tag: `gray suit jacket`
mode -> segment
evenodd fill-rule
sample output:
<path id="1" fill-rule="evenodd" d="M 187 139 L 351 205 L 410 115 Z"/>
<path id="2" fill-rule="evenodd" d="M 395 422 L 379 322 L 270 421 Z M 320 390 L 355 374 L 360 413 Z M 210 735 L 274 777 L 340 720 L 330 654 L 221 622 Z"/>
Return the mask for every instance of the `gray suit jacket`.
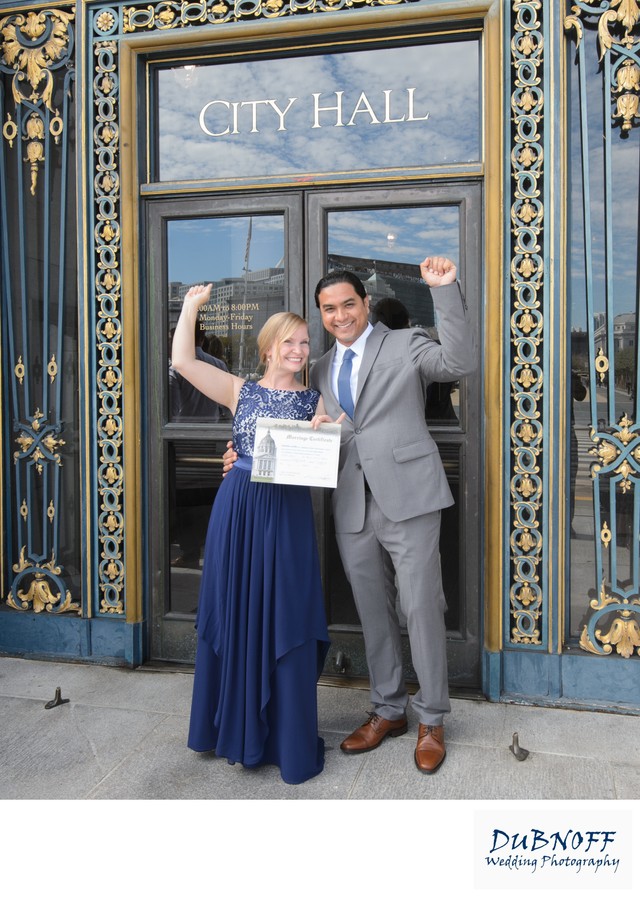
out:
<path id="1" fill-rule="evenodd" d="M 458 283 L 431 290 L 438 316 L 439 344 L 420 329 L 391 330 L 379 323 L 368 337 L 358 377 L 354 420 L 343 421 L 338 484 L 332 496 L 336 532 L 356 533 L 363 529 L 365 512 L 364 478 L 383 513 L 396 523 L 451 505 L 453 500 L 436 444 L 425 422 L 426 386 L 433 381 L 445 382 L 455 380 L 472 372 L 476 364 L 474 341 Z M 331 372 L 335 350 L 335 346 L 314 364 L 311 374 L 311 384 L 322 393 L 327 414 L 336 419 L 342 412 L 331 386 Z"/>

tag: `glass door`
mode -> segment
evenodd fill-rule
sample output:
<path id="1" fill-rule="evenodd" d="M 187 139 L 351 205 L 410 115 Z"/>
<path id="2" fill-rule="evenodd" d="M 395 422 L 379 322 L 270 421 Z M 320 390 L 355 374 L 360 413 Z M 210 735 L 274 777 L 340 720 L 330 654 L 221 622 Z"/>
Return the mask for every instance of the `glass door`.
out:
<path id="1" fill-rule="evenodd" d="M 195 652 L 195 622 L 204 541 L 211 506 L 222 478 L 222 455 L 232 430 L 228 412 L 200 398 L 170 369 L 170 340 L 185 292 L 192 283 L 213 282 L 212 299 L 199 320 L 195 340 L 211 364 L 222 364 L 243 377 L 258 377 L 255 337 L 268 315 L 287 308 L 308 317 L 311 334 L 311 364 L 330 347 L 313 299 L 315 284 L 331 267 L 345 266 L 356 272 L 367 286 L 375 316 L 390 326 L 423 326 L 437 339 L 437 320 L 429 291 L 420 279 L 418 265 L 427 254 L 447 255 L 455 260 L 479 343 L 481 331 L 481 189 L 477 183 L 468 183 L 420 188 L 325 191 L 238 197 L 149 201 L 147 214 L 148 266 L 147 460 L 149 579 L 151 595 L 151 653 L 152 659 L 192 663 Z M 470 689 L 480 685 L 480 485 L 482 375 L 430 387 L 424 411 L 440 450 L 456 504 L 443 512 L 441 548 L 446 601 L 451 686 Z M 332 645 L 324 675 L 346 681 L 367 677 L 361 629 L 335 543 L 328 492 L 314 489 L 314 503 Z M 414 679 L 406 644 L 406 678 Z"/>
<path id="2" fill-rule="evenodd" d="M 391 327 L 422 327 L 437 340 L 438 324 L 429 288 L 421 281 L 418 265 L 427 255 L 444 255 L 457 261 L 458 274 L 480 346 L 482 281 L 481 262 L 481 193 L 480 184 L 456 184 L 451 186 L 311 194 L 308 198 L 307 295 L 312 297 L 317 280 L 332 268 L 345 267 L 357 273 L 370 295 L 373 323 L 379 320 Z M 426 398 L 425 416 L 439 448 L 456 505 L 442 511 L 441 554 L 444 588 L 448 606 L 447 616 L 449 673 L 452 687 L 475 688 L 480 686 L 480 602 L 481 598 L 480 543 L 480 484 L 482 375 L 479 368 L 477 375 L 460 382 L 430 385 Z M 351 592 L 341 564 L 333 532 L 329 496 L 323 496 L 322 543 L 327 606 L 332 644 L 324 675 L 345 679 L 367 675 L 361 631 Z M 315 357 L 328 348 L 316 306 L 310 308 Z M 405 636 L 406 678 L 416 679 L 411 666 L 408 640 Z"/>
<path id="3" fill-rule="evenodd" d="M 211 507 L 222 479 L 222 455 L 232 431 L 229 411 L 204 397 L 172 369 L 170 362 L 172 336 L 186 291 L 194 283 L 213 283 L 210 303 L 201 310 L 195 332 L 196 350 L 201 359 L 246 378 L 259 378 L 256 336 L 270 314 L 288 309 L 303 315 L 302 292 L 301 196 L 282 195 L 275 197 L 253 197 L 218 200 L 182 200 L 149 202 L 147 218 L 149 257 L 147 364 L 148 441 L 147 462 L 149 575 L 151 590 L 151 658 L 164 661 L 193 662 L 195 655 L 195 620 L 202 563 L 202 553 Z"/>

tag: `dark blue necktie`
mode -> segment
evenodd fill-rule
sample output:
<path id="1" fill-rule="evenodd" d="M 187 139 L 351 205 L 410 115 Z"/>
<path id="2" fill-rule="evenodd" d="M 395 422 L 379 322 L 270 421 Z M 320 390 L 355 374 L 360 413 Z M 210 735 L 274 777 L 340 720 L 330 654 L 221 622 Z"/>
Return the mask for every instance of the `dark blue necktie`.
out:
<path id="1" fill-rule="evenodd" d="M 351 388 L 351 382 L 352 360 L 355 354 L 351 349 L 347 349 L 344 354 L 338 376 L 338 396 L 340 405 L 353 421 L 354 413 L 354 406 Z"/>

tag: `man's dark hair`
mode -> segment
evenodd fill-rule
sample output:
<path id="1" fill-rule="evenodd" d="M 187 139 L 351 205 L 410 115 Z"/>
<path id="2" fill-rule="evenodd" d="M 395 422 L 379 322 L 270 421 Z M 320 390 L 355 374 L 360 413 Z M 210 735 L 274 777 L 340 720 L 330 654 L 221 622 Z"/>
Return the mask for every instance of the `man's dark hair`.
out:
<path id="1" fill-rule="evenodd" d="M 404 304 L 395 298 L 387 297 L 378 301 L 372 310 L 372 317 L 373 323 L 380 322 L 384 324 L 392 330 L 408 328 L 410 325 L 410 320 L 408 312 Z"/>
<path id="2" fill-rule="evenodd" d="M 351 285 L 357 294 L 364 300 L 368 294 L 361 280 L 353 273 L 345 269 L 335 269 L 330 272 L 319 281 L 316 287 L 314 295 L 316 305 L 319 309 L 319 296 L 321 291 L 326 288 L 341 283 L 347 283 Z"/>

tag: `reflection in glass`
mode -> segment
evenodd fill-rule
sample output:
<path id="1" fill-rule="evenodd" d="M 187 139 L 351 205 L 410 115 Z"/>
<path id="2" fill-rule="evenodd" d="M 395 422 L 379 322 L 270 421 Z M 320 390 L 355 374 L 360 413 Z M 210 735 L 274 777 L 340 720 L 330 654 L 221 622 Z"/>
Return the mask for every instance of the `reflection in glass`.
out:
<path id="1" fill-rule="evenodd" d="M 343 267 L 355 272 L 363 282 L 371 299 L 371 320 L 374 325 L 379 321 L 392 329 L 419 327 L 425 329 L 433 339 L 438 339 L 437 324 L 431 292 L 420 276 L 419 263 L 428 255 L 441 255 L 459 261 L 459 211 L 457 206 L 430 206 L 406 208 L 353 210 L 329 213 L 329 268 Z M 455 381 L 451 383 L 433 383 L 428 386 L 425 412 L 428 422 L 437 425 L 450 426 L 459 424 L 459 383 Z"/>
<path id="2" fill-rule="evenodd" d="M 168 528 L 170 544 L 170 606 L 168 610 L 173 613 L 195 614 L 201 575 L 202 554 L 212 505 L 222 478 L 222 465 L 220 461 L 220 446 L 208 440 L 194 440 L 171 441 L 168 446 L 168 481 L 169 489 Z"/>
<path id="3" fill-rule="evenodd" d="M 185 424 L 222 424 L 229 430 L 231 422 L 231 413 L 199 392 L 173 369 L 170 363 L 171 341 L 186 292 L 193 284 L 212 283 L 211 301 L 201 309 L 195 328 L 196 354 L 201 360 L 245 378 L 260 378 L 256 337 L 268 316 L 285 309 L 284 218 L 282 214 L 267 215 L 174 219 L 167 222 L 167 329 L 168 337 L 166 361 L 169 422 Z M 218 443 L 195 434 L 189 439 L 171 439 L 167 445 L 168 518 L 170 574 L 167 609 L 170 613 L 191 615 L 196 612 L 203 550 L 212 505 L 222 478 L 221 458 L 227 435 Z"/>
<path id="4" fill-rule="evenodd" d="M 257 378 L 259 362 L 256 337 L 268 316 L 285 309 L 284 220 L 282 215 L 258 216 L 171 220 L 167 226 L 168 284 L 168 322 L 169 344 L 167 349 L 168 389 L 171 421 L 222 422 L 231 420 L 229 412 L 197 391 L 172 369 L 170 362 L 171 341 L 184 296 L 192 284 L 212 282 L 211 301 L 201 309 L 196 326 L 196 353 L 201 360 L 246 378 Z"/>
<path id="5" fill-rule="evenodd" d="M 638 575 L 637 533 L 638 500 L 632 459 L 628 469 L 622 466 L 622 456 L 637 436 L 638 342 L 638 247 L 640 139 L 638 129 L 622 130 L 620 118 L 612 117 L 612 53 L 598 58 L 597 19 L 580 15 L 585 37 L 569 45 L 569 223 L 568 305 L 570 344 L 567 390 L 569 437 L 568 470 L 570 493 L 568 506 L 570 542 L 570 595 L 569 636 L 580 637 L 594 614 L 590 602 L 601 598 L 601 589 L 619 598 L 637 593 Z M 601 615 L 597 627 L 606 634 L 610 621 Z"/>
<path id="6" fill-rule="evenodd" d="M 480 162 L 480 44 L 473 33 L 448 42 L 401 46 L 386 45 L 378 49 L 312 53 L 299 57 L 250 59 L 157 69 L 158 161 L 151 180 L 176 180 L 267 179 L 287 176 L 320 176 L 339 172 L 342 179 L 351 172 L 425 168 L 429 166 Z"/>
<path id="7" fill-rule="evenodd" d="M 204 395 L 176 371 L 170 363 L 169 368 L 169 395 L 170 421 L 187 420 L 194 422 L 217 422 L 232 419 L 229 410 Z M 224 347 L 219 337 L 214 334 L 208 334 L 202 320 L 197 320 L 195 328 L 195 352 L 198 359 L 228 372 L 228 368 L 224 358 Z"/>

